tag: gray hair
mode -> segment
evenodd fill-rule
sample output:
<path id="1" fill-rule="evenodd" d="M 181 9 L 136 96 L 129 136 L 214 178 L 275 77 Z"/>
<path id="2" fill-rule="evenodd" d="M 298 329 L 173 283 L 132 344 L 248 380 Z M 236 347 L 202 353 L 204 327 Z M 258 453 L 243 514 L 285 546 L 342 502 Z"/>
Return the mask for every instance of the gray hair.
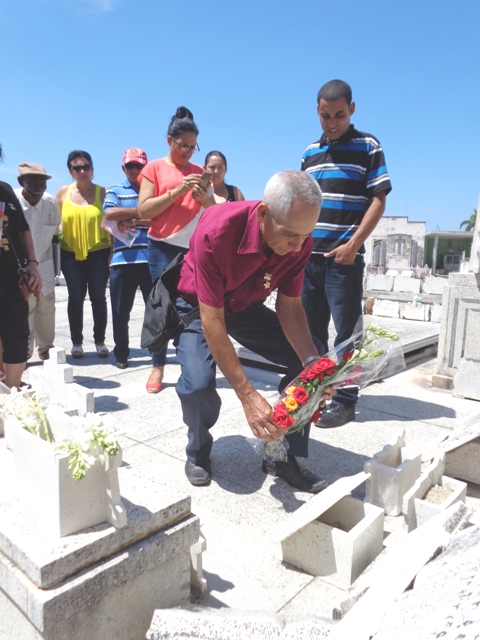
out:
<path id="1" fill-rule="evenodd" d="M 300 200 L 309 205 L 321 207 L 322 199 L 322 193 L 317 181 L 306 172 L 291 170 L 285 170 L 277 173 L 269 179 L 264 191 L 263 200 L 269 207 L 272 218 L 276 220 L 285 220 L 297 200 Z"/>

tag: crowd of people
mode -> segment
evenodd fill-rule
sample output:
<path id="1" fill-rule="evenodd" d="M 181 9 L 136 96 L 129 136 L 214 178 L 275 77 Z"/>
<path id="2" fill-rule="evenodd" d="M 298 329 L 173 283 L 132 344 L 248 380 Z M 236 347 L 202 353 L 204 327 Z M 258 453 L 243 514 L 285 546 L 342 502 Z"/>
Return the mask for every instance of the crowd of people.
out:
<path id="1" fill-rule="evenodd" d="M 279 391 L 309 362 L 328 350 L 328 324 L 332 316 L 337 331 L 336 344 L 350 336 L 361 312 L 364 243 L 385 211 L 386 196 L 391 188 L 381 144 L 374 136 L 358 131 L 349 121 L 355 110 L 350 85 L 338 79 L 326 83 L 317 94 L 317 110 L 324 135 L 304 151 L 301 170 L 280 171 L 267 182 L 262 201 L 247 201 L 238 187 L 226 184 L 227 158 L 218 149 L 207 153 L 203 166 L 192 162 L 192 156 L 200 151 L 197 140 L 199 131 L 191 111 L 181 105 L 168 125 L 165 157 L 149 161 L 143 148 L 126 148 L 122 160 L 123 181 L 106 188 L 94 183 L 94 160 L 86 150 L 71 150 L 66 163 L 73 182 L 60 188 L 55 199 L 45 191 L 50 177 L 42 165 L 29 162 L 19 164 L 17 190 L 0 181 L 0 334 L 6 385 L 20 387 L 22 373 L 36 346 L 40 360 L 48 359 L 55 335 L 55 256 L 58 252 L 68 291 L 68 311 L 72 358 L 84 357 L 83 312 L 87 291 L 92 306 L 94 346 L 99 359 L 109 355 L 105 340 L 108 315 L 106 289 L 109 283 L 116 367 L 126 370 L 130 353 L 129 319 L 138 288 L 146 302 L 153 283 L 178 254 L 184 255 L 175 304 L 181 318 L 199 306 L 199 317 L 173 338 L 182 373 L 176 386 L 187 430 L 185 475 L 194 486 L 208 485 L 211 477 L 212 428 L 218 419 L 221 402 L 214 385 L 217 364 L 242 403 L 248 424 L 255 436 L 270 442 L 281 435 L 269 404 L 254 388 L 244 373 L 229 337 L 287 370 Z M 288 460 L 263 459 L 262 471 L 282 478 L 295 488 L 318 494 L 327 484 L 298 462 L 298 457 L 308 457 L 309 428 L 289 436 Z M 331 402 L 316 427 L 338 427 L 354 419 L 358 392 L 354 387 L 340 390 L 327 389 L 323 399 Z M 152 367 L 145 387 L 148 394 L 161 392 L 167 349 L 152 354 Z M 24 270 L 33 294 L 25 301 L 18 286 L 18 268 Z M 263 304 L 273 290 L 277 291 L 275 311 Z"/>

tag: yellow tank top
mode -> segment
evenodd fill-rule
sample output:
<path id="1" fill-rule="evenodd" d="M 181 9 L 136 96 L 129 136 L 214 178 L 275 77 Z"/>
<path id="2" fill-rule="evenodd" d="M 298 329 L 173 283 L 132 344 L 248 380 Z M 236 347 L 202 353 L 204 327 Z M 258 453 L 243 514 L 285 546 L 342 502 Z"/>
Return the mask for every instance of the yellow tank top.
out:
<path id="1" fill-rule="evenodd" d="M 61 247 L 68 251 L 74 252 L 76 260 L 85 260 L 89 252 L 107 248 L 111 246 L 110 234 L 100 227 L 103 217 L 103 210 L 100 198 L 101 187 L 96 184 L 96 195 L 94 204 L 85 206 L 74 204 L 71 200 L 71 194 L 75 185 L 71 184 L 68 189 L 61 211 L 63 236 L 61 242 Z"/>

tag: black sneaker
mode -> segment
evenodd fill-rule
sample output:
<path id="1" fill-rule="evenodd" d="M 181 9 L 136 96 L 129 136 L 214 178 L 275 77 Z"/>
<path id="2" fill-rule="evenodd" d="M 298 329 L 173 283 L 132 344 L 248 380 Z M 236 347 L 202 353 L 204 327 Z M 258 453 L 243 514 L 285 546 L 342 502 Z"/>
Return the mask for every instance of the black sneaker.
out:
<path id="1" fill-rule="evenodd" d="M 262 471 L 270 475 L 282 478 L 293 487 L 302 491 L 316 494 L 325 489 L 328 483 L 324 480 L 322 480 L 310 471 L 302 466 L 295 457 L 290 455 L 285 462 L 275 462 L 265 458 L 262 463 Z"/>
<path id="2" fill-rule="evenodd" d="M 188 459 L 185 465 L 185 473 L 190 483 L 195 486 L 204 486 L 209 484 L 211 480 L 211 463 L 209 459 L 204 465 L 196 465 Z"/>
<path id="3" fill-rule="evenodd" d="M 117 360 L 114 366 L 120 369 L 126 369 L 128 366 L 128 361 Z"/>
<path id="4" fill-rule="evenodd" d="M 334 401 L 332 401 L 329 408 L 322 413 L 321 419 L 314 423 L 316 427 L 325 428 L 333 428 L 342 426 L 350 422 L 355 420 L 355 405 L 347 406 Z"/>

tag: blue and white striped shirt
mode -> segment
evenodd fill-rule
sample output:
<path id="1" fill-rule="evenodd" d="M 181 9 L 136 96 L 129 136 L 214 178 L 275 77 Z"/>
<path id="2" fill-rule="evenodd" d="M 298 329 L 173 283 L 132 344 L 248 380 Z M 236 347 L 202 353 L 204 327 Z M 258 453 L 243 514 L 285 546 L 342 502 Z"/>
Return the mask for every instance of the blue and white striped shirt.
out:
<path id="1" fill-rule="evenodd" d="M 389 193 L 392 188 L 386 166 L 383 150 L 379 141 L 371 134 L 360 132 L 351 125 L 347 133 L 336 141 L 328 141 L 325 133 L 319 141 L 310 145 L 303 154 L 301 168 L 317 180 L 323 194 L 322 208 L 313 235 L 314 244 L 313 253 L 325 253 L 350 240 L 357 230 L 373 196 L 383 191 Z M 359 252 L 364 253 L 363 245 Z"/>
<path id="2" fill-rule="evenodd" d="M 148 239 L 147 234 L 149 226 L 141 226 L 137 224 L 136 228 L 140 233 L 135 239 L 131 247 L 127 246 L 117 238 L 114 238 L 114 246 L 111 264 L 112 266 L 129 264 L 148 263 Z M 126 179 L 121 185 L 113 185 L 106 190 L 106 195 L 104 205 L 104 211 L 114 207 L 137 208 L 138 204 L 138 193 L 134 186 Z"/>

